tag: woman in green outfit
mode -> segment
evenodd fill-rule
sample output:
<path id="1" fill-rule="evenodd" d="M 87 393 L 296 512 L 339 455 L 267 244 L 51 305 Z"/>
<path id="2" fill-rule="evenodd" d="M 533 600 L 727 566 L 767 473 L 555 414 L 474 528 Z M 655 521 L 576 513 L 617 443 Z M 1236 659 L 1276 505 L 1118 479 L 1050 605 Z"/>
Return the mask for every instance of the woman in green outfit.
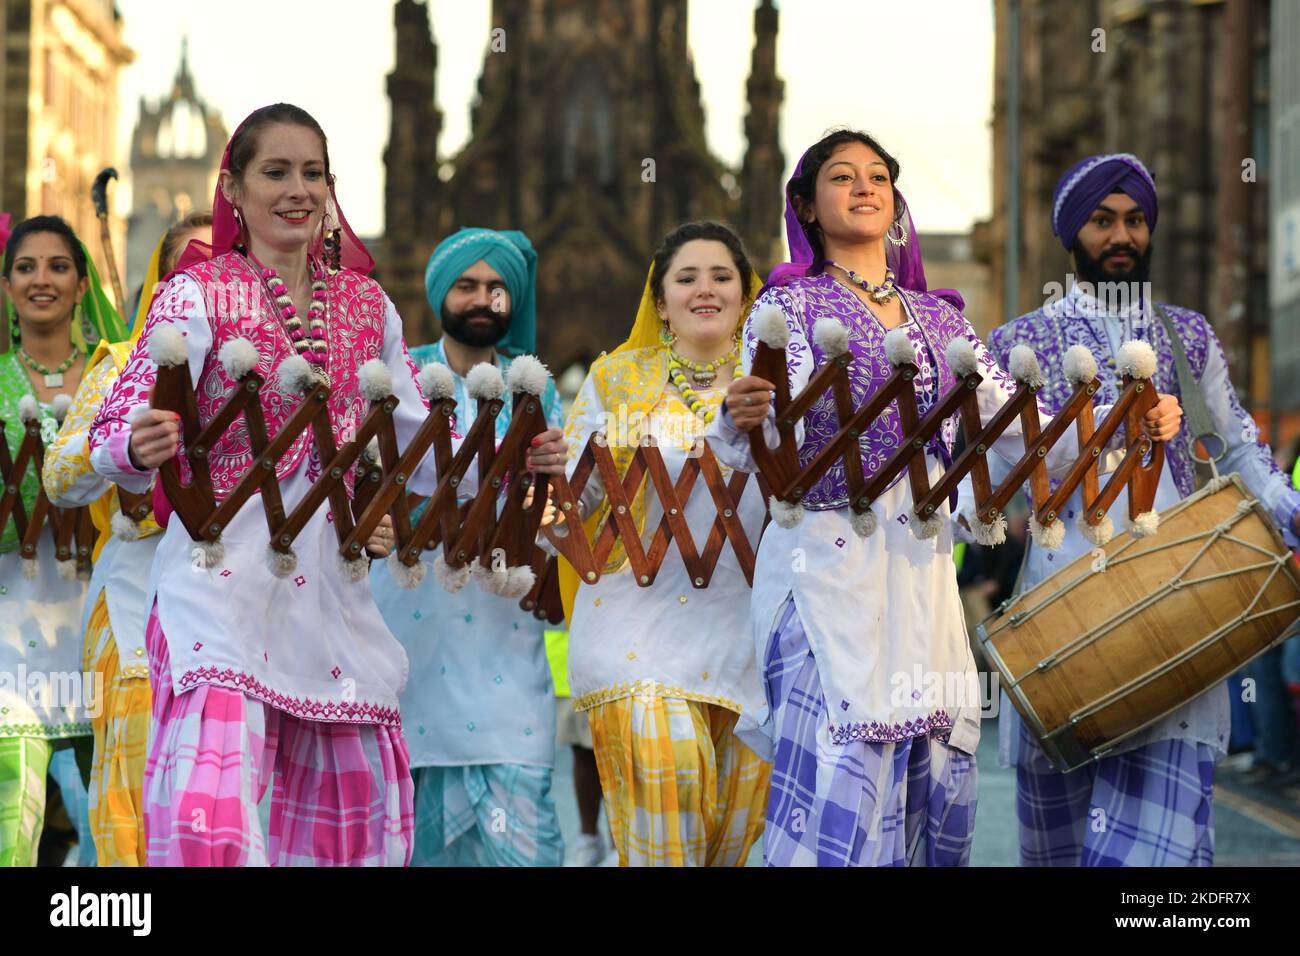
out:
<path id="1" fill-rule="evenodd" d="M 67 564 L 60 568 L 49 529 L 42 532 L 35 561 L 24 561 L 19 552 L 19 536 L 12 516 L 0 534 L 0 866 L 34 865 L 44 816 L 47 772 L 52 754 L 66 746 L 75 749 L 84 780 L 89 777 L 92 729 L 84 706 L 92 697 L 81 672 L 82 633 L 79 626 L 86 585 Z M 28 419 L 39 417 L 44 443 L 52 441 L 80 380 L 90 345 L 86 337 L 125 338 L 125 328 L 100 287 L 85 247 L 62 218 L 40 215 L 19 224 L 5 242 L 2 285 L 8 305 L 10 348 L 0 356 L 0 415 L 11 457 L 15 457 Z M 30 515 L 41 484 L 34 463 L 28 466 L 20 487 L 20 505 Z"/>

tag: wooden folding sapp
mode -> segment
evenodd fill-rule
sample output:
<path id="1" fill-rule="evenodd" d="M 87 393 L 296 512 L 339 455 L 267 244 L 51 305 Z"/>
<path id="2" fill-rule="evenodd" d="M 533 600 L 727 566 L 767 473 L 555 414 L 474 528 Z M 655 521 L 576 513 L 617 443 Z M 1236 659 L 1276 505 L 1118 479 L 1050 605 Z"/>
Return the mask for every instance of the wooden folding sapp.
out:
<path id="1" fill-rule="evenodd" d="M 528 441 L 546 427 L 539 395 L 526 392 L 538 378 L 513 383 L 515 417 L 499 449 L 495 444 L 495 419 L 502 409 L 505 386 L 498 370 L 482 365 L 483 374 L 496 375 L 497 395 L 479 402 L 479 418 L 454 455 L 452 421 L 455 413 L 450 371 L 440 365 L 420 380 L 432 399 L 430 412 L 407 447 L 399 450 L 392 416 L 398 403 L 387 368 L 379 359 L 366 363 L 357 373 L 371 408 L 353 437 L 337 445 L 328 413 L 329 387 L 313 377 L 304 360 L 289 358 L 277 370 L 277 382 L 268 384 L 257 371 L 252 343 L 241 343 L 222 359 L 237 385 L 208 424 L 201 423 L 183 348 L 165 340 L 174 330 L 163 328 L 160 348 L 150 347 L 160 366 L 151 404 L 179 414 L 190 478 L 184 482 L 176 458 L 162 464 L 159 474 L 171 506 L 207 560 L 218 560 L 222 532 L 255 493 L 259 493 L 268 531 L 268 564 L 275 575 L 288 576 L 297 564 L 292 544 L 315 512 L 328 502 L 341 558 L 353 576 L 366 573 L 364 546 L 386 515 L 392 518 L 395 541 L 391 566 L 402 583 L 412 587 L 423 575 L 422 551 L 443 544 L 445 566 L 463 570 L 478 558 L 487 575 L 480 582 L 500 593 L 522 598 L 521 607 L 558 620 L 553 571 L 534 542 L 545 504 L 545 485 L 529 508 L 523 505 L 531 481 L 523 466 Z M 218 438 L 242 416 L 255 460 L 225 497 L 216 496 L 206 460 Z M 309 428 L 321 473 L 301 500 L 287 513 L 275 467 Z M 267 386 L 302 396 L 299 404 L 276 435 L 269 434 L 259 395 Z M 411 476 L 431 449 L 440 476 L 429 501 L 406 490 Z M 475 460 L 480 493 L 462 509 L 457 492 Z M 353 494 L 349 495 L 344 476 L 355 467 Z M 426 505 L 418 522 L 413 521 L 413 509 Z M 511 588 L 504 588 L 498 571 L 504 571 Z M 496 503 L 504 492 L 506 501 L 499 515 Z"/>
<path id="2" fill-rule="evenodd" d="M 985 424 L 980 416 L 976 391 L 983 380 L 972 345 L 962 338 L 950 343 L 946 357 L 958 383 L 921 417 L 912 383 L 918 373 L 914 350 L 903 329 L 892 330 L 885 339 L 894 373 L 860 408 L 853 408 L 849 392 L 849 368 L 853 360 L 844 333 L 819 335 L 822 342 L 839 344 L 797 397 L 790 396 L 783 323 L 761 330 L 751 373 L 774 383 L 778 447 L 769 449 L 758 427 L 750 432 L 752 455 L 774 492 L 776 507 L 789 523 L 799 520 L 799 503 L 838 460 L 844 463 L 850 509 L 864 517 L 873 503 L 906 469 L 914 503 L 914 527 L 921 536 L 933 535 L 940 505 L 970 473 L 977 506 L 974 533 L 985 544 L 1003 540 L 1003 508 L 1027 480 L 1036 506 L 1034 535 L 1048 547 L 1058 546 L 1064 528 L 1058 525 L 1062 504 L 1082 485 L 1086 509 L 1080 525 L 1089 539 L 1104 544 L 1114 532 L 1105 513 L 1122 488 L 1128 487 L 1131 527 L 1152 530 L 1154 496 L 1163 460 L 1163 445 L 1144 436 L 1141 418 L 1158 401 L 1153 384 L 1154 358 L 1145 342 L 1126 343 L 1118 363 L 1124 373 L 1122 393 L 1100 429 L 1095 428 L 1091 398 L 1100 386 L 1094 357 L 1079 345 L 1067 353 L 1066 372 L 1075 387 L 1068 403 L 1043 430 L 1036 397 L 1045 381 L 1032 350 L 1018 345 L 1011 354 L 1011 373 L 1018 386 L 1012 398 Z M 832 390 L 840 426 L 833 439 L 801 467 L 797 451 L 795 425 L 828 389 Z M 872 477 L 865 477 L 859 440 L 892 403 L 897 408 L 904 435 L 897 449 Z M 949 415 L 960 412 L 966 448 L 932 487 L 925 461 L 925 449 Z M 986 458 L 994 443 L 1019 417 L 1026 451 L 999 487 L 993 489 Z M 1065 478 L 1051 489 L 1044 459 L 1073 422 L 1076 426 L 1080 456 Z M 1099 492 L 1098 468 L 1104 449 L 1122 423 L 1128 437 L 1123 462 Z M 870 534 L 875 523 L 867 521 L 863 533 Z"/>
<path id="3" fill-rule="evenodd" d="M 752 585 L 756 549 L 748 539 L 739 516 L 739 506 L 749 475 L 736 471 L 728 481 L 704 439 L 697 439 L 675 483 L 671 478 L 659 449 L 648 441 L 639 444 L 626 473 L 620 476 L 603 431 L 591 435 L 570 480 L 555 479 L 555 500 L 567 523 L 563 534 L 553 525 L 542 529 L 547 538 L 589 585 L 598 581 L 617 541 L 621 538 L 634 581 L 643 588 L 652 585 L 667 556 L 669 546 L 674 543 L 694 588 L 708 587 L 725 544 L 729 541 L 747 581 Z M 588 539 L 578 519 L 578 503 L 594 472 L 598 473 L 609 508 L 609 519 L 598 529 L 594 541 Z M 701 548 L 685 519 L 686 505 L 702 476 L 705 492 L 712 500 L 717 513 Z M 632 503 L 642 494 L 657 497 L 663 514 L 647 549 L 632 512 Z"/>
<path id="4" fill-rule="evenodd" d="M 24 433 L 15 458 L 11 456 L 7 442 L 0 438 L 0 478 L 3 482 L 3 492 L 0 496 L 0 528 L 5 527 L 12 516 L 20 541 L 20 553 L 24 560 L 36 562 L 41 530 L 48 524 L 54 541 L 56 558 L 70 575 L 75 571 L 90 574 L 95 534 L 88 507 L 56 508 L 50 504 L 42 483 L 45 447 L 41 432 L 41 419 L 33 414 L 24 418 Z M 30 469 L 36 480 L 39 490 L 30 515 L 26 513 L 21 494 L 22 482 Z M 5 426 L 0 421 L 0 433 Z"/>

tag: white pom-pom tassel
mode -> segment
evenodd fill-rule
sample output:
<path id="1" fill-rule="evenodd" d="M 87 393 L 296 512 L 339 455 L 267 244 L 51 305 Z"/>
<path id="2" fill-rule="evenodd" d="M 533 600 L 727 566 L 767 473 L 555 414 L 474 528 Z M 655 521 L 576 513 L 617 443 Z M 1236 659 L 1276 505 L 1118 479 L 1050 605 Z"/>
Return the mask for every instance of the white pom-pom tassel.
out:
<path id="1" fill-rule="evenodd" d="M 365 556 L 354 559 L 346 559 L 342 554 L 336 553 L 340 570 L 345 579 L 351 583 L 356 583 L 366 578 L 369 572 L 370 562 Z"/>
<path id="2" fill-rule="evenodd" d="M 774 349 L 785 349 L 789 340 L 789 330 L 784 312 L 778 306 L 769 303 L 756 310 L 750 320 L 755 334 L 759 341 Z"/>
<path id="3" fill-rule="evenodd" d="M 416 589 L 423 581 L 429 566 L 422 560 L 417 560 L 415 564 L 408 566 L 400 560 L 396 551 L 389 555 L 387 562 L 390 573 L 399 587 L 408 590 Z"/>
<path id="4" fill-rule="evenodd" d="M 450 593 L 458 593 L 468 581 L 471 573 L 469 567 L 452 568 L 446 561 L 444 555 L 440 554 L 434 560 L 432 565 L 435 578 L 444 590 Z"/>
<path id="5" fill-rule="evenodd" d="M 521 599 L 531 592 L 536 581 L 535 571 L 529 565 L 520 565 L 509 569 L 505 596 L 516 599 Z"/>
<path id="6" fill-rule="evenodd" d="M 978 371 L 978 358 L 971 342 L 963 336 L 959 335 L 950 340 L 945 348 L 945 358 L 948 366 L 957 378 L 962 379 Z"/>
<path id="7" fill-rule="evenodd" d="M 314 374 L 310 363 L 300 355 L 295 355 L 282 360 L 276 371 L 276 389 L 283 395 L 289 396 L 305 394 L 314 385 Z"/>
<path id="8" fill-rule="evenodd" d="M 1030 517 L 1030 530 L 1034 542 L 1047 550 L 1056 550 L 1060 548 L 1064 540 L 1065 528 L 1064 523 L 1059 519 L 1046 526 L 1039 523 L 1036 517 Z"/>
<path id="9" fill-rule="evenodd" d="M 171 323 L 159 325 L 150 335 L 148 349 L 151 360 L 160 367 L 175 367 L 186 363 L 188 358 L 185 340 L 179 330 Z"/>
<path id="10" fill-rule="evenodd" d="M 1046 382 L 1036 355 L 1030 347 L 1019 343 L 1011 351 L 1009 358 L 1009 370 L 1013 378 L 1033 389 L 1041 388 Z"/>
<path id="11" fill-rule="evenodd" d="M 1133 340 L 1123 344 L 1117 357 L 1117 370 L 1122 374 L 1135 379 L 1149 379 L 1154 375 L 1156 368 L 1156 355 L 1149 344 L 1140 340 Z"/>
<path id="12" fill-rule="evenodd" d="M 1114 524 L 1109 515 L 1104 516 L 1100 522 L 1095 526 L 1088 523 L 1084 514 L 1080 514 L 1077 520 L 1077 527 L 1084 539 L 1095 546 L 1104 546 L 1114 537 Z"/>
<path id="13" fill-rule="evenodd" d="M 194 562 L 199 570 L 212 570 L 224 563 L 225 551 L 223 541 L 219 539 L 215 541 L 191 541 L 191 556 L 198 559 Z"/>
<path id="14" fill-rule="evenodd" d="M 498 399 L 504 394 L 505 384 L 499 369 L 493 365 L 485 362 L 481 362 L 472 367 L 466 377 L 466 386 L 470 398 L 488 400 Z"/>
<path id="15" fill-rule="evenodd" d="M 22 565 L 24 577 L 30 580 L 37 579 L 39 568 L 38 560 L 25 558 L 22 561 Z"/>
<path id="16" fill-rule="evenodd" d="M 1077 344 L 1070 347 L 1067 351 L 1063 361 L 1063 371 L 1068 381 L 1075 385 L 1091 383 L 1096 377 L 1098 369 L 1097 362 L 1093 355 L 1085 346 Z"/>
<path id="17" fill-rule="evenodd" d="M 19 418 L 22 422 L 27 423 L 38 419 L 40 414 L 39 407 L 35 398 L 30 395 L 23 395 L 19 401 L 18 406 L 18 412 Z"/>
<path id="18" fill-rule="evenodd" d="M 298 560 L 296 552 L 292 549 L 287 552 L 280 552 L 268 546 L 266 553 L 266 560 L 268 568 L 274 576 L 281 579 L 286 578 L 296 570 Z"/>
<path id="19" fill-rule="evenodd" d="M 259 360 L 259 355 L 255 345 L 249 339 L 240 337 L 226 341 L 220 348 L 218 352 L 218 359 L 230 378 L 236 380 L 240 379 L 249 372 L 256 368 Z"/>
<path id="20" fill-rule="evenodd" d="M 923 519 L 913 511 L 909 516 L 908 523 L 913 535 L 919 540 L 925 540 L 936 537 L 945 523 L 943 518 L 937 511 L 927 519 Z"/>
<path id="21" fill-rule="evenodd" d="M 990 547 L 1004 544 L 1006 540 L 1007 520 L 1005 515 L 1000 514 L 991 522 L 986 522 L 977 517 L 972 518 L 968 516 L 968 521 L 971 533 L 977 544 Z"/>
<path id="22" fill-rule="evenodd" d="M 878 523 L 874 509 L 869 507 L 865 512 L 859 513 L 850 507 L 850 522 L 853 530 L 859 537 L 868 538 L 876 532 Z"/>
<path id="23" fill-rule="evenodd" d="M 826 354 L 828 358 L 833 359 L 848 352 L 849 348 L 849 335 L 847 327 L 838 320 L 828 317 L 824 317 L 817 320 L 814 326 L 813 335 L 814 343 Z"/>
<path id="24" fill-rule="evenodd" d="M 76 580 L 78 568 L 76 559 L 57 560 L 57 572 L 59 577 L 64 580 Z"/>
<path id="25" fill-rule="evenodd" d="M 915 364 L 916 360 L 915 348 L 905 329 L 898 327 L 887 332 L 884 339 L 884 345 L 887 359 L 894 368 L 904 364 Z"/>
<path id="26" fill-rule="evenodd" d="M 359 388 L 365 398 L 371 402 L 380 402 L 393 395 L 393 384 L 391 370 L 381 359 L 375 358 L 367 361 L 360 366 L 357 372 Z"/>
<path id="27" fill-rule="evenodd" d="M 508 389 L 513 395 L 521 392 L 541 397 L 545 389 L 550 374 L 546 366 L 533 355 L 525 354 L 514 359 L 507 371 L 505 381 Z"/>
<path id="28" fill-rule="evenodd" d="M 430 402 L 438 401 L 452 397 L 455 389 L 453 374 L 448 366 L 436 361 L 424 366 L 418 377 L 418 383 L 425 398 Z"/>
<path id="29" fill-rule="evenodd" d="M 140 537 L 141 531 L 139 523 L 119 511 L 113 514 L 111 521 L 111 530 L 114 536 L 124 541 L 136 540 Z"/>
<path id="30" fill-rule="evenodd" d="M 58 394 L 51 400 L 51 411 L 55 419 L 61 424 L 67 416 L 72 404 L 72 400 L 70 396 L 66 394 Z"/>
<path id="31" fill-rule="evenodd" d="M 510 579 L 506 568 L 496 569 L 482 565 L 479 561 L 475 560 L 470 564 L 471 576 L 475 584 L 484 592 L 496 595 L 503 595 Z"/>
<path id="32" fill-rule="evenodd" d="M 777 525 L 783 528 L 792 528 L 798 525 L 803 517 L 803 507 L 798 504 L 790 504 L 777 499 L 774 495 L 769 498 L 769 508 L 772 519 Z"/>
<path id="33" fill-rule="evenodd" d="M 1154 511 L 1148 511 L 1140 514 L 1129 522 L 1128 531 L 1133 538 L 1147 537 L 1157 533 L 1159 526 L 1159 514 Z"/>

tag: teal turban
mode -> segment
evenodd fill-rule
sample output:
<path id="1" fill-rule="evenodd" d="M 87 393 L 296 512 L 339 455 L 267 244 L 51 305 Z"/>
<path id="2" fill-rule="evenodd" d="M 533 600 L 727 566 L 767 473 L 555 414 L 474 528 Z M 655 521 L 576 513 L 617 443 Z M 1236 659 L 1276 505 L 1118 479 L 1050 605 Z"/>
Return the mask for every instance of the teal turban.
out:
<path id="1" fill-rule="evenodd" d="M 536 284 L 537 254 L 524 232 L 465 227 L 443 240 L 435 249 L 426 267 L 425 276 L 426 296 L 436 315 L 440 315 L 444 299 L 454 282 L 474 263 L 483 260 L 503 277 L 511 298 L 511 325 L 508 333 L 497 347 L 508 355 L 534 353 L 536 346 Z"/>

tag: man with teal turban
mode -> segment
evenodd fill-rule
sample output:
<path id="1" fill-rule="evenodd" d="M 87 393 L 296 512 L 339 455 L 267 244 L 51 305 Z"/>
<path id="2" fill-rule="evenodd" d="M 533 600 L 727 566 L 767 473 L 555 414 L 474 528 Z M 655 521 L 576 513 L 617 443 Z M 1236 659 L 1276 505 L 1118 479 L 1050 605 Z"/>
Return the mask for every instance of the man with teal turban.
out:
<path id="1" fill-rule="evenodd" d="M 416 790 L 416 832 L 411 865 L 444 866 L 559 866 L 565 849 L 550 791 L 555 749 L 555 704 L 542 623 L 520 609 L 517 600 L 487 593 L 471 583 L 453 595 L 430 574 L 415 589 L 401 589 L 378 563 L 370 581 L 386 624 L 407 650 L 411 672 L 400 704 Z M 464 435 L 474 421 L 477 405 L 467 392 L 465 377 L 480 362 L 495 364 L 504 374 L 515 357 L 535 350 L 536 252 L 523 232 L 465 228 L 440 242 L 426 266 L 425 285 L 429 303 L 442 320 L 443 338 L 409 351 L 421 368 L 433 361 L 448 365 L 454 376 L 458 428 Z M 549 425 L 563 425 L 562 411 L 553 382 L 548 382 L 542 403 Z M 504 437 L 511 411 L 508 403 L 496 420 L 497 439 Z"/>

